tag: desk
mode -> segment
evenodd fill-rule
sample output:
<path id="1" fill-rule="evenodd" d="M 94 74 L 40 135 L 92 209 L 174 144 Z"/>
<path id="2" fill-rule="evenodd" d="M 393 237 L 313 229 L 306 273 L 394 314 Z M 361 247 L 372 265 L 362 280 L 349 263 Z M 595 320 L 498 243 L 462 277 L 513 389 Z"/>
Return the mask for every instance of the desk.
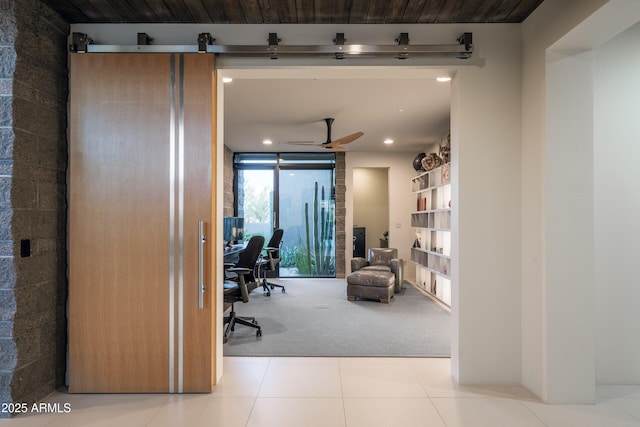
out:
<path id="1" fill-rule="evenodd" d="M 229 246 L 224 245 L 222 253 L 223 255 L 223 263 L 226 264 L 228 263 L 233 264 L 237 263 L 239 254 L 245 249 L 247 243 L 243 243 L 238 244 Z M 225 302 L 223 308 L 223 312 L 227 312 L 233 305 Z M 226 272 L 227 271 L 223 270 L 223 284 L 227 279 Z M 226 335 L 224 339 L 226 343 Z"/>
<path id="2" fill-rule="evenodd" d="M 237 262 L 239 253 L 245 249 L 246 245 L 245 243 L 240 243 L 242 244 L 233 245 L 229 247 L 224 247 L 223 252 L 223 263 L 233 263 Z"/>

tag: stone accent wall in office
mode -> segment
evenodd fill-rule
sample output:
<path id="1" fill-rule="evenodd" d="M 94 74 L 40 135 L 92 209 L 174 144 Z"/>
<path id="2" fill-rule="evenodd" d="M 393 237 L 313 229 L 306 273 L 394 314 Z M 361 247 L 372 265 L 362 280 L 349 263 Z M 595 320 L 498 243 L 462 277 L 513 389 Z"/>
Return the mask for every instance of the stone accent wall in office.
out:
<path id="1" fill-rule="evenodd" d="M 345 157 L 345 153 L 336 153 L 336 224 L 335 228 L 336 232 L 336 278 L 342 278 L 346 277 L 346 230 L 345 226 L 346 208 L 346 189 L 345 176 L 346 172 Z"/>
<path id="2" fill-rule="evenodd" d="M 229 217 L 234 215 L 234 196 L 233 181 L 234 177 L 233 160 L 234 152 L 226 146 L 224 146 L 224 167 L 223 172 L 224 176 L 223 183 L 223 216 Z"/>
<path id="3" fill-rule="evenodd" d="M 59 16 L 37 0 L 0 0 L 0 402 L 36 402 L 64 384 L 66 349 L 66 320 L 65 309 L 67 289 L 66 270 L 66 171 L 67 164 L 66 107 L 68 90 L 67 63 L 67 36 L 70 26 Z"/>

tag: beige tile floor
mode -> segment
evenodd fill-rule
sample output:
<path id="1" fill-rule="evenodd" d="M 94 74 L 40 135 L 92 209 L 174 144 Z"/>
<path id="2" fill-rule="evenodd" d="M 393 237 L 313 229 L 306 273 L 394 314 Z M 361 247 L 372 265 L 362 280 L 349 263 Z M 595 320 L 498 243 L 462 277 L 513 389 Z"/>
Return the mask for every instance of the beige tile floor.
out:
<path id="1" fill-rule="evenodd" d="M 165 395 L 73 395 L 59 392 L 48 396 L 46 403 L 70 403 L 71 411 L 65 414 L 30 414 L 0 421 L 0 426 L 158 426 L 283 427 L 358 427 L 469 426 L 476 427 L 531 426 L 586 427 L 640 426 L 640 386 L 599 386 L 597 405 L 545 405 L 521 386 L 458 386 L 450 379 L 450 359 L 360 358 L 224 358 L 224 379 L 211 394 Z"/>

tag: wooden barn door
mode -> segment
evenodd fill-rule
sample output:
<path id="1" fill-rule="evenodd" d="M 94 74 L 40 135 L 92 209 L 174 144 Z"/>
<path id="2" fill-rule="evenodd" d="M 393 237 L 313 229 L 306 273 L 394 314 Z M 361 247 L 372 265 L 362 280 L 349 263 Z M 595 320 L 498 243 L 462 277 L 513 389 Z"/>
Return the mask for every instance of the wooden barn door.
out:
<path id="1" fill-rule="evenodd" d="M 215 84 L 212 55 L 192 54 L 76 54 L 71 56 L 70 87 L 69 210 L 69 391 L 74 392 L 211 392 L 214 333 L 212 271 L 215 214 L 212 210 L 214 165 L 213 155 Z M 201 292 L 201 280 L 207 289 Z"/>

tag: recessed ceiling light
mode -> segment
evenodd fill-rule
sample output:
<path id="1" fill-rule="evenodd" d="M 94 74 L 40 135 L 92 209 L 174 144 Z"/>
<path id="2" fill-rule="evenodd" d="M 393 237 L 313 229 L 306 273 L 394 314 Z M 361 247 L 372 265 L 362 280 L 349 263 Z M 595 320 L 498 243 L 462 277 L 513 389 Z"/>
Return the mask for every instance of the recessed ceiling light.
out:
<path id="1" fill-rule="evenodd" d="M 267 145 L 271 145 L 272 143 L 273 142 L 269 139 L 265 139 L 264 141 L 263 139 L 263 144 Z"/>
<path id="2" fill-rule="evenodd" d="M 395 143 L 394 142 L 394 140 L 392 139 L 388 139 L 390 138 L 384 140 L 384 144 L 388 144 L 387 145 Z"/>
<path id="3" fill-rule="evenodd" d="M 451 77 L 445 76 L 441 76 L 443 77 L 438 77 L 435 79 L 439 82 L 447 82 L 451 81 Z"/>
<path id="4" fill-rule="evenodd" d="M 229 83 L 233 81 L 234 80 L 230 77 L 223 77 L 222 81 L 224 82 L 222 83 Z"/>
<path id="5" fill-rule="evenodd" d="M 398 111 L 400 113 L 404 113 L 405 111 L 405 109 L 403 108 L 399 108 Z"/>

